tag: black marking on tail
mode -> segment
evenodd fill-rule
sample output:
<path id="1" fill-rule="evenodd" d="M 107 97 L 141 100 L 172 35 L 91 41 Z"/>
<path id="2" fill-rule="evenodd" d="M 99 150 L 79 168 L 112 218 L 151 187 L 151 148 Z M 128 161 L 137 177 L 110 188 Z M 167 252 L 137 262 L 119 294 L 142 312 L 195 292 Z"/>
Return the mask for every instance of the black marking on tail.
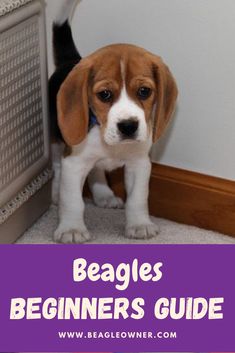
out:
<path id="1" fill-rule="evenodd" d="M 66 64 L 71 63 L 77 64 L 81 59 L 81 57 L 77 49 L 76 48 L 72 35 L 71 28 L 69 23 L 67 19 L 63 24 L 59 25 L 55 23 L 53 25 L 53 39 L 54 57 L 54 61 L 57 68 L 58 68 Z"/>
<path id="2" fill-rule="evenodd" d="M 59 141 L 63 140 L 58 124 L 57 119 L 57 109 L 56 105 L 57 95 L 61 85 L 64 81 L 72 69 L 78 64 L 81 59 L 81 57 L 75 46 L 73 38 L 70 25 L 68 21 L 67 21 L 60 25 L 53 23 L 53 38 L 54 60 L 56 69 L 49 81 L 49 97 L 50 119 L 50 128 L 52 141 Z"/>

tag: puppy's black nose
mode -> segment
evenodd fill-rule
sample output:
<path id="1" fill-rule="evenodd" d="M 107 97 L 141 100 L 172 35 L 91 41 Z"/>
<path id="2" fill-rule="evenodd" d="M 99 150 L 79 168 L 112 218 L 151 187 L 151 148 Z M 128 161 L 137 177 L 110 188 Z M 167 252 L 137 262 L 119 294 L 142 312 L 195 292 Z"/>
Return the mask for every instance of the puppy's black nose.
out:
<path id="1" fill-rule="evenodd" d="M 119 130 L 124 138 L 133 138 L 133 137 L 137 130 L 139 124 L 137 120 L 131 119 L 127 119 L 129 120 L 124 120 L 120 121 L 117 125 Z"/>

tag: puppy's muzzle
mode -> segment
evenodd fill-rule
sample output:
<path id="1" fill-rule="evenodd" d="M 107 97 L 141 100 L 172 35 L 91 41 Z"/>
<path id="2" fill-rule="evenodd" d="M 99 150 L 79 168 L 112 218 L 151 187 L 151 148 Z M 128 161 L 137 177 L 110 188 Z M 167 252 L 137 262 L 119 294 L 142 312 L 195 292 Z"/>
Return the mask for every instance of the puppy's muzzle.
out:
<path id="1" fill-rule="evenodd" d="M 130 119 L 121 120 L 117 125 L 118 129 L 122 139 L 134 139 L 136 136 L 137 131 L 139 126 L 139 122 L 135 119 L 130 118 Z"/>

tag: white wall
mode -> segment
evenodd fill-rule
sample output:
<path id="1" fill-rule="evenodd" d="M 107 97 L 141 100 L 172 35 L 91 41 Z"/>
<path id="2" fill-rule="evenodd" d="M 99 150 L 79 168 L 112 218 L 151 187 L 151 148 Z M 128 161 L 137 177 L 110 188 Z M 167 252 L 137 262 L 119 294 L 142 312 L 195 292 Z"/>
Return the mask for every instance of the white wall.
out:
<path id="1" fill-rule="evenodd" d="M 83 57 L 100 47 L 111 43 L 122 42 L 137 44 L 163 57 L 172 70 L 178 83 L 180 94 L 177 111 L 172 125 L 165 137 L 153 149 L 153 159 L 161 163 L 230 179 L 235 179 L 235 162 L 234 158 L 235 144 L 235 0 L 84 0 L 75 14 L 73 25 L 74 38 Z M 47 0 L 48 6 L 48 32 L 49 34 L 52 19 L 61 0 Z M 52 67 L 50 37 L 49 35 L 49 67 L 51 73 Z"/>

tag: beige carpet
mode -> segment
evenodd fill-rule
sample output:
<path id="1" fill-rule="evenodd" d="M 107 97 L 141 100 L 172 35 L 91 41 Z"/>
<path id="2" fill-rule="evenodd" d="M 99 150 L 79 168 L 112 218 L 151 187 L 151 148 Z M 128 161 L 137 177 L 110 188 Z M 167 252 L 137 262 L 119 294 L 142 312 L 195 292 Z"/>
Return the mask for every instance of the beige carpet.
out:
<path id="1" fill-rule="evenodd" d="M 88 229 L 94 238 L 90 243 L 109 244 L 118 244 L 122 243 L 126 244 L 130 243 L 161 244 L 235 244 L 235 238 L 229 237 L 218 233 L 176 223 L 163 219 L 152 218 L 154 222 L 158 223 L 160 227 L 160 232 L 158 236 L 149 240 L 144 241 L 136 240 L 131 240 L 124 237 L 124 225 L 125 219 L 123 210 L 118 210 L 102 209 L 95 206 L 90 202 L 86 204 L 86 212 L 85 216 Z M 50 210 L 39 219 L 17 242 L 23 244 L 29 243 L 32 244 L 49 244 L 53 243 L 53 233 L 58 221 L 57 214 L 57 210 L 56 206 L 51 206 Z"/>

